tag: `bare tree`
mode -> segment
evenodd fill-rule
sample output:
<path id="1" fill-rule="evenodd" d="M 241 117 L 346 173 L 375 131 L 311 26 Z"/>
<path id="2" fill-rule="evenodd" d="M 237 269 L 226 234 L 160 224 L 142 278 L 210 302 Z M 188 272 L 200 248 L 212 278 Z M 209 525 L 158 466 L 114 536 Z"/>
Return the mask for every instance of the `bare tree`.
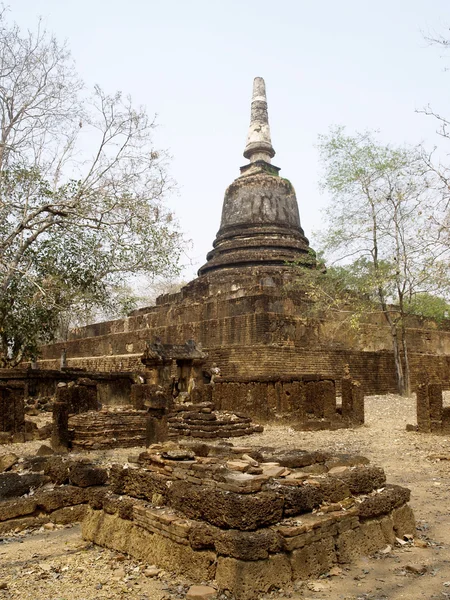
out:
<path id="1" fill-rule="evenodd" d="M 98 86 L 89 94 L 76 73 L 68 48 L 47 33 L 40 22 L 34 32 L 23 33 L 16 24 L 9 24 L 4 10 L 0 16 L 0 332 L 3 362 L 15 362 L 35 351 L 40 340 L 52 338 L 51 314 L 67 308 L 71 298 L 86 294 L 96 303 L 107 303 L 112 286 L 123 286 L 128 274 L 153 276 L 159 274 L 174 275 L 182 241 L 171 214 L 164 206 L 163 199 L 173 185 L 167 174 L 168 157 L 166 152 L 154 149 L 152 137 L 156 124 L 143 107 L 135 107 L 130 98 L 119 93 L 107 94 Z M 25 334 L 15 335 L 21 316 L 20 290 L 36 297 L 34 302 L 28 303 L 30 341 Z M 19 310 L 15 327 L 6 326 L 6 318 L 14 313 L 13 306 Z M 31 317 L 37 305 L 45 309 L 39 319 Z"/>
<path id="2" fill-rule="evenodd" d="M 322 237 L 329 258 L 341 265 L 339 276 L 346 276 L 346 285 L 358 292 L 360 298 L 366 299 L 366 312 L 373 312 L 375 306 L 383 314 L 391 336 L 399 393 L 409 393 L 409 363 L 406 333 L 406 318 L 412 311 L 418 297 L 425 299 L 427 294 L 443 294 L 450 289 L 450 275 L 448 267 L 450 248 L 442 237 L 443 209 L 436 200 L 436 193 L 430 182 L 432 176 L 418 148 L 400 148 L 379 144 L 370 133 L 347 135 L 341 127 L 331 131 L 330 135 L 321 137 L 319 146 L 325 170 L 323 185 L 333 196 L 327 211 L 328 227 Z"/>

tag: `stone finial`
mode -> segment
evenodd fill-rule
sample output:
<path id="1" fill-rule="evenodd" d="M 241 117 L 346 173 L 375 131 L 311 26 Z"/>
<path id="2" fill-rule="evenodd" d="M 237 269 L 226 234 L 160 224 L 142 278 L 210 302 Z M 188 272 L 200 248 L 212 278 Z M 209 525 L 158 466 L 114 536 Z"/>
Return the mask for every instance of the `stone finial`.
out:
<path id="1" fill-rule="evenodd" d="M 267 102 L 264 78 L 256 77 L 253 84 L 253 92 L 251 106 L 251 118 L 246 147 L 244 151 L 244 157 L 253 162 L 260 160 L 270 163 L 275 153 L 272 146 L 268 118 Z"/>

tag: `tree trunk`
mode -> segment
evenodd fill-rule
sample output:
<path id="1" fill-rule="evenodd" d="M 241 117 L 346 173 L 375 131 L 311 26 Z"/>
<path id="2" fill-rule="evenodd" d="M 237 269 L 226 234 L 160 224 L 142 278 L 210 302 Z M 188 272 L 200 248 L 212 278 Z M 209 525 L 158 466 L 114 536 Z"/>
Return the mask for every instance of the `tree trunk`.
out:
<path id="1" fill-rule="evenodd" d="M 402 324 L 402 332 L 401 330 L 402 338 L 402 345 L 404 368 L 404 396 L 410 396 L 411 394 L 410 368 L 408 349 L 406 339 L 406 332 L 404 327 Z"/>
<path id="2" fill-rule="evenodd" d="M 391 330 L 392 339 L 393 343 L 393 349 L 395 365 L 398 390 L 400 395 L 405 395 L 405 380 L 403 367 L 402 362 L 402 355 L 399 344 L 398 339 L 398 335 L 397 328 L 394 326 Z"/>

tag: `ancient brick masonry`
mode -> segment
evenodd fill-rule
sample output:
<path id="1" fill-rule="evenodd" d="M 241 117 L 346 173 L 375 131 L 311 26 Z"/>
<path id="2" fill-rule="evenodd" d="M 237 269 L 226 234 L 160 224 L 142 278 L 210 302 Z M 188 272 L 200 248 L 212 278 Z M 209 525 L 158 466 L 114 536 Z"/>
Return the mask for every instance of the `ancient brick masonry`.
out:
<path id="1" fill-rule="evenodd" d="M 153 430 L 149 436 L 149 420 L 153 421 L 152 416 L 145 410 L 137 410 L 129 406 L 127 407 L 115 407 L 95 412 L 91 411 L 86 413 L 70 416 L 67 421 L 67 433 L 61 434 L 68 436 L 69 442 L 68 446 L 75 450 L 80 449 L 88 450 L 95 449 L 125 448 L 150 445 L 149 439 L 154 437 Z M 244 436 L 263 431 L 262 426 L 253 424 L 250 418 L 230 412 L 216 412 L 212 403 L 193 404 L 175 405 L 167 418 L 167 430 L 161 437 L 165 439 L 182 437 L 203 438 L 223 438 Z"/>
<path id="2" fill-rule="evenodd" d="M 213 389 L 212 398 L 219 409 L 242 411 L 261 422 L 287 422 L 299 430 L 334 429 L 364 425 L 364 394 L 361 384 L 347 375 L 341 380 L 336 381 L 323 375 L 304 375 L 294 379 L 288 379 L 276 375 L 249 382 L 246 378 L 219 379 Z M 336 394 L 338 385 L 340 386 L 342 402 L 340 407 L 337 406 Z"/>
<path id="3" fill-rule="evenodd" d="M 249 132 L 244 155 L 250 162 L 241 167 L 239 177 L 226 189 L 219 229 L 205 263 L 198 272 L 199 276 L 176 293 L 159 296 L 155 306 L 139 309 L 124 319 L 90 325 L 71 332 L 69 341 L 43 347 L 40 364 L 55 368 L 65 348 L 69 366 L 86 368 L 92 371 L 144 371 L 141 359 L 149 337 L 173 344 L 193 337 L 207 352 L 209 361 L 220 365 L 224 379 L 247 379 L 248 385 L 276 374 L 280 379 L 295 381 L 303 374 L 319 374 L 336 381 L 341 375 L 345 364 L 350 362 L 355 378 L 362 382 L 365 393 L 389 393 L 397 390 L 395 365 L 389 329 L 382 315 L 370 315 L 361 323 L 357 334 L 349 325 L 349 319 L 333 313 L 317 318 L 311 316 L 311 301 L 302 286 L 302 278 L 307 269 L 314 268 L 316 258 L 302 227 L 295 191 L 291 182 L 279 175 L 280 169 L 270 162 L 275 154 L 270 135 L 265 82 L 258 76 L 254 81 Z M 415 385 L 418 373 L 424 368 L 447 382 L 450 377 L 450 325 L 426 321 L 411 316 L 407 321 L 406 338 L 410 351 L 411 383 Z M 260 411 L 270 413 L 270 406 L 260 406 Z"/>
<path id="4" fill-rule="evenodd" d="M 200 400 L 212 397 L 214 385 L 212 372 L 204 374 L 211 382 L 205 385 L 203 367 L 206 356 L 192 340 L 183 345 L 163 344 L 158 340 L 148 344 L 141 360 L 146 367 L 143 378 L 145 383 L 131 385 L 131 405 L 103 409 L 99 412 L 88 412 L 68 417 L 69 406 L 81 404 L 73 401 L 72 397 L 78 387 L 81 391 L 82 386 L 67 386 L 60 384 L 54 408 L 54 425 L 53 448 L 65 447 L 91 449 L 142 446 L 176 437 L 221 438 L 241 436 L 263 431 L 263 427 L 251 424 L 251 418 L 241 414 L 223 411 L 217 412 L 212 402 L 192 402 L 192 397 Z M 177 377 L 173 376 L 175 366 Z"/>
<path id="5" fill-rule="evenodd" d="M 333 456 L 325 452 L 255 450 L 224 445 L 212 446 L 199 442 L 182 448 L 171 444 L 155 445 L 139 456 L 133 466 L 113 465 L 110 475 L 110 490 L 93 496 L 83 526 L 83 537 L 98 544 L 113 548 L 198 581 L 214 579 L 221 590 L 230 590 L 240 600 L 255 599 L 273 587 L 284 587 L 294 580 L 319 576 L 336 563 L 347 563 L 363 553 L 371 553 L 395 542 L 395 538 L 414 533 L 414 517 L 407 503 L 410 495 L 406 488 L 387 484 L 383 470 L 369 465 L 367 459 L 347 455 Z"/>
<path id="6" fill-rule="evenodd" d="M 427 433 L 450 433 L 450 407 L 443 407 L 443 384 L 440 382 L 431 382 L 425 379 L 417 387 L 416 391 L 417 413 L 417 431 Z M 407 430 L 415 429 L 414 426 L 408 425 Z"/>
<path id="7" fill-rule="evenodd" d="M 168 438 L 190 436 L 194 438 L 208 438 L 206 439 L 237 437 L 249 435 L 263 431 L 263 426 L 252 424 L 251 418 L 242 414 L 220 411 L 215 411 L 215 407 L 213 403 L 202 403 L 195 405 L 175 405 L 168 419 Z"/>
<path id="8" fill-rule="evenodd" d="M 113 407 L 99 411 L 91 411 L 77 415 L 70 416 L 68 420 L 69 446 L 74 450 L 82 450 L 120 448 L 127 448 L 139 446 L 145 446 L 146 439 L 147 411 L 138 411 L 131 407 Z"/>
<path id="9" fill-rule="evenodd" d="M 0 473 L 0 535 L 12 530 L 16 531 L 41 526 L 47 523 L 64 524 L 81 521 L 85 515 L 90 495 L 102 489 L 108 478 L 107 471 L 85 460 L 77 460 L 54 456 L 26 457 L 23 462 L 10 465 L 7 472 Z"/>

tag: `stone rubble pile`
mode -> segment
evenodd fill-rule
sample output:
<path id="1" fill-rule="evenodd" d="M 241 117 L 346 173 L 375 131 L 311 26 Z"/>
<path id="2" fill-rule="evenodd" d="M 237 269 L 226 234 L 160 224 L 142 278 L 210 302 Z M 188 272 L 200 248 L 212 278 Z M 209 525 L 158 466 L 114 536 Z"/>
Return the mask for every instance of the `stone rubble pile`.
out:
<path id="1" fill-rule="evenodd" d="M 85 459 L 70 459 L 57 456 L 34 456 L 10 461 L 0 474 L 0 536 L 9 531 L 19 531 L 30 528 L 40 527 L 48 523 L 65 524 L 81 521 L 84 517 L 91 494 L 106 484 L 108 477 L 106 469 L 97 466 Z"/>

